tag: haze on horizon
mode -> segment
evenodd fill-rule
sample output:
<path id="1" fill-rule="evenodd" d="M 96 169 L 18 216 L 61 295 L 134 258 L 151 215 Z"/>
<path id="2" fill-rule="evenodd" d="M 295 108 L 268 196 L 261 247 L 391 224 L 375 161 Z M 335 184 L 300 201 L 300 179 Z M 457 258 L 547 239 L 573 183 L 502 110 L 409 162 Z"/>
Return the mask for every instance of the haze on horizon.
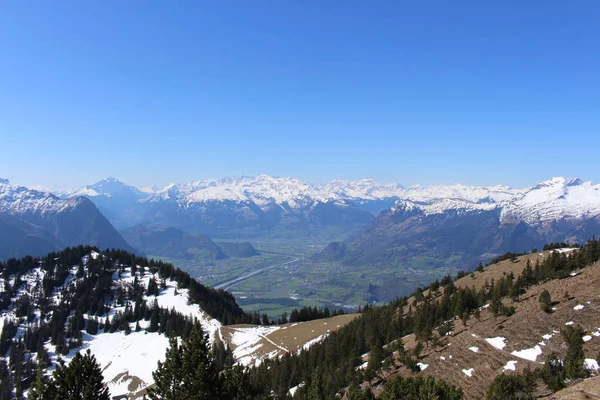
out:
<path id="1" fill-rule="evenodd" d="M 516 2 L 489 4 L 478 2 L 413 4 L 349 2 L 194 2 L 151 4 L 140 1 L 88 3 L 5 3 L 0 6 L 0 35 L 11 40 L 0 41 L 4 62 L 0 64 L 0 175 L 16 184 L 66 188 L 84 186 L 111 175 L 135 186 L 180 183 L 229 176 L 268 174 L 322 184 L 333 179 L 357 180 L 367 178 L 406 185 L 448 184 L 530 186 L 555 176 L 567 176 L 600 182 L 600 169 L 592 167 L 600 144 L 600 24 L 600 3 L 589 0 L 570 4 L 554 0 L 540 4 Z"/>

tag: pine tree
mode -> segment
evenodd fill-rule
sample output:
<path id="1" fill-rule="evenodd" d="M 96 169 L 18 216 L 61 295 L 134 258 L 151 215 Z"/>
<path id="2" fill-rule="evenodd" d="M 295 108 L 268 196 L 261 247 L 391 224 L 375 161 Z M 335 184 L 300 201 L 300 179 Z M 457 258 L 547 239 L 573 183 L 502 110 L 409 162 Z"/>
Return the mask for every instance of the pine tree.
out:
<path id="1" fill-rule="evenodd" d="M 155 386 L 149 389 L 147 395 L 151 400 L 206 399 L 219 399 L 221 384 L 214 361 L 211 355 L 210 346 L 197 321 L 193 327 L 188 339 L 184 340 L 182 345 L 178 345 L 176 338 L 170 338 L 170 346 L 166 353 L 165 362 L 159 363 L 158 368 L 153 374 Z"/>
<path id="2" fill-rule="evenodd" d="M 166 352 L 165 362 L 159 362 L 157 369 L 152 375 L 155 382 L 155 386 L 148 389 L 147 394 L 148 398 L 152 400 L 174 400 L 182 397 L 182 382 L 180 374 L 182 365 L 182 347 L 178 345 L 178 339 L 174 337 L 169 339 L 170 345 Z"/>
<path id="3" fill-rule="evenodd" d="M 150 324 L 148 328 L 148 332 L 157 332 L 159 329 L 159 321 L 160 317 L 159 312 L 159 308 L 157 300 L 155 298 L 150 320 Z"/>
<path id="4" fill-rule="evenodd" d="M 29 389 L 28 400 L 34 400 L 48 398 L 43 396 L 44 394 L 49 392 L 48 385 L 48 379 L 44 375 L 44 370 L 41 365 L 38 365 L 36 376 L 36 380 L 32 384 Z M 0 398 L 2 398 L 1 394 Z"/>
<path id="5" fill-rule="evenodd" d="M 223 390 L 223 398 L 229 400 L 248 400 L 252 399 L 251 387 L 248 375 L 246 374 L 241 366 L 238 365 L 233 367 L 225 369 L 222 374 Z"/>
<path id="6" fill-rule="evenodd" d="M 320 373 L 317 368 L 313 374 L 311 378 L 310 386 L 308 390 L 307 397 L 308 400 L 325 400 L 323 393 Z"/>
<path id="7" fill-rule="evenodd" d="M 52 377 L 45 386 L 43 396 L 33 399 L 67 399 L 90 400 L 110 400 L 110 394 L 107 385 L 103 382 L 103 378 L 100 366 L 96 360 L 95 356 L 88 350 L 82 357 L 81 353 L 77 353 L 67 367 L 62 359 L 55 370 Z"/>
<path id="8" fill-rule="evenodd" d="M 551 296 L 548 290 L 543 290 L 540 294 L 538 299 L 540 304 L 541 309 L 546 313 L 551 313 L 552 311 L 552 303 Z"/>
<path id="9" fill-rule="evenodd" d="M 4 359 L 0 359 L 0 400 L 10 400 L 12 397 L 12 392 L 13 386 L 12 381 L 8 367 Z"/>

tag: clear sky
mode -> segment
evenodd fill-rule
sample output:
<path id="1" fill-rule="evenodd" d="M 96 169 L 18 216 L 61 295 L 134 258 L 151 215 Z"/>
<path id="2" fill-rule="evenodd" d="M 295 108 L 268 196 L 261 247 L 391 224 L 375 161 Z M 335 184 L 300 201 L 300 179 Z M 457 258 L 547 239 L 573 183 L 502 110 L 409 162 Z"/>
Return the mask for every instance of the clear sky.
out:
<path id="1" fill-rule="evenodd" d="M 294 177 L 318 183 L 334 179 L 356 179 L 370 177 L 386 182 L 530 185 L 553 176 L 574 176 L 600 182 L 600 0 L 499 1 L 287 0 L 185 1 L 0 1 L 0 175 L 16 183 L 66 187 L 92 183 L 110 174 L 134 185 L 162 184 L 233 175 L 269 174 Z"/>

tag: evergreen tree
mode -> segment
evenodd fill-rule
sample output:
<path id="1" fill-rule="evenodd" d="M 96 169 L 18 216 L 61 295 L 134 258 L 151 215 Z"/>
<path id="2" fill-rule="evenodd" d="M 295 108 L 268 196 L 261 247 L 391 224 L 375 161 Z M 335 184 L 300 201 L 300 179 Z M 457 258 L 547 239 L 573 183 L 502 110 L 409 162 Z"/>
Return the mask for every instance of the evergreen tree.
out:
<path id="1" fill-rule="evenodd" d="M 165 362 L 159 362 L 157 369 L 152 375 L 155 382 L 155 386 L 148 389 L 147 394 L 148 398 L 152 400 L 174 400 L 182 397 L 182 380 L 180 374 L 182 363 L 182 347 L 178 345 L 178 339 L 174 337 L 169 339 L 169 347 L 166 352 Z"/>
<path id="2" fill-rule="evenodd" d="M 543 290 L 540 294 L 538 298 L 540 305 L 541 309 L 546 313 L 551 313 L 552 311 L 552 303 L 551 296 L 548 290 Z"/>
<path id="3" fill-rule="evenodd" d="M 462 400 L 463 395 L 461 390 L 454 387 L 441 380 L 437 380 L 432 377 L 424 378 L 419 376 L 406 378 L 398 377 L 386 383 L 379 400 L 395 400 L 399 399 L 406 400 L 428 400 L 432 399 L 441 400 Z"/>
<path id="4" fill-rule="evenodd" d="M 157 332 L 159 329 L 159 321 L 160 317 L 159 312 L 159 308 L 157 300 L 155 298 L 150 320 L 150 324 L 148 328 L 148 332 Z"/>
<path id="5" fill-rule="evenodd" d="M 0 359 L 0 400 L 8 400 L 12 399 L 12 392 L 13 386 L 11 376 L 7 365 L 5 359 Z"/>
<path id="6" fill-rule="evenodd" d="M 52 377 L 45 386 L 42 396 L 32 399 L 51 400 L 65 399 L 74 400 L 110 400 L 110 394 L 107 385 L 103 382 L 103 378 L 100 366 L 96 360 L 95 356 L 88 350 L 82 357 L 81 353 L 77 353 L 67 367 L 62 359 L 54 372 Z"/>
<path id="7" fill-rule="evenodd" d="M 222 399 L 233 400 L 248 400 L 252 399 L 252 393 L 248 375 L 246 374 L 241 366 L 238 365 L 233 367 L 225 369 L 222 374 L 221 379 L 223 384 L 222 395 Z"/>
<path id="8" fill-rule="evenodd" d="M 158 364 L 158 368 L 153 374 L 155 386 L 149 389 L 147 394 L 151 400 L 206 399 L 218 399 L 220 395 L 221 382 L 213 359 L 210 350 L 210 346 L 197 321 L 193 327 L 188 338 L 180 346 L 175 338 L 170 338 L 170 346 L 166 353 L 165 362 Z"/>
<path id="9" fill-rule="evenodd" d="M 322 385 L 321 381 L 321 377 L 318 368 L 312 375 L 310 384 L 307 395 L 307 400 L 325 400 L 325 397 L 323 395 Z"/>
<path id="10" fill-rule="evenodd" d="M 496 377 L 490 386 L 486 394 L 486 400 L 526 400 L 533 399 L 532 395 L 528 391 L 527 385 L 523 376 L 515 374 L 506 374 L 502 373 Z"/>

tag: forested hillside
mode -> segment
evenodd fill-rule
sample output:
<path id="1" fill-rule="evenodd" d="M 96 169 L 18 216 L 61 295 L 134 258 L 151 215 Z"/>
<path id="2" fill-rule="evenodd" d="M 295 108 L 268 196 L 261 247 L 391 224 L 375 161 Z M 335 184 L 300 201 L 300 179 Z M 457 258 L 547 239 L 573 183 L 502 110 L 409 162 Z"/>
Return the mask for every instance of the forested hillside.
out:
<path id="1" fill-rule="evenodd" d="M 157 345 L 161 354 L 165 344 L 157 335 L 187 337 L 196 318 L 213 337 L 220 324 L 252 322 L 252 317 L 244 313 L 229 292 L 205 287 L 171 264 L 146 259 L 121 250 L 108 250 L 100 252 L 94 247 L 78 246 L 38 258 L 28 257 L 0 262 L 0 306 L 1 313 L 0 355 L 3 369 L 11 372 L 2 385 L 14 384 L 17 398 L 34 382 L 37 367 L 46 368 L 62 356 L 68 359 L 84 344 L 107 355 L 126 341 L 140 344 L 146 340 Z M 114 339 L 99 339 L 98 333 L 114 333 Z M 132 366 L 143 362 L 143 360 L 132 360 Z M 144 339 L 138 335 L 144 333 L 152 335 Z M 124 352 L 128 346 L 122 346 Z"/>

